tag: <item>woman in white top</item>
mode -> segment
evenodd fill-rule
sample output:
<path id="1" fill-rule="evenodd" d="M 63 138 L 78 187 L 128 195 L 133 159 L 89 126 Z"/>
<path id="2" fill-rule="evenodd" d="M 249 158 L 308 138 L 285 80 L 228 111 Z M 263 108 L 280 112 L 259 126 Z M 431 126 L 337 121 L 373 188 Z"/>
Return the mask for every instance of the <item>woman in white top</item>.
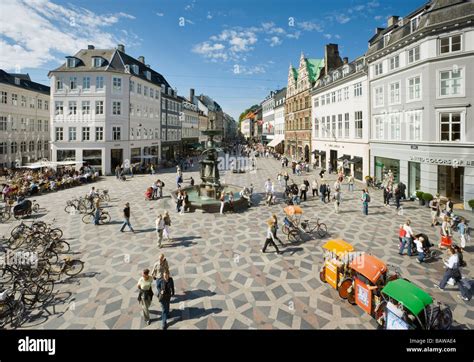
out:
<path id="1" fill-rule="evenodd" d="M 161 214 L 159 214 L 155 222 L 157 235 L 158 237 L 158 247 L 161 248 L 162 246 L 163 237 L 163 233 L 165 228 L 165 224 L 163 218 Z"/>
<path id="2" fill-rule="evenodd" d="M 448 252 L 449 258 L 447 261 L 443 261 L 446 267 L 446 270 L 441 281 L 438 286 L 435 284 L 434 286 L 443 291 L 449 279 L 452 278 L 458 283 L 462 278 L 461 273 L 459 267 L 459 257 L 453 247 L 449 247 Z"/>
<path id="3" fill-rule="evenodd" d="M 318 183 L 316 179 L 315 178 L 312 182 L 311 186 L 312 190 L 312 194 L 314 198 L 315 194 L 317 195 L 315 196 L 319 196 L 318 193 Z"/>
<path id="4" fill-rule="evenodd" d="M 144 269 L 141 277 L 138 282 L 137 287 L 139 290 L 139 294 L 138 298 L 139 302 L 142 307 L 142 314 L 147 325 L 150 325 L 150 319 L 149 308 L 152 300 L 153 294 L 151 287 L 152 287 L 153 278 L 149 274 L 149 269 Z"/>
<path id="5" fill-rule="evenodd" d="M 450 221 L 448 216 L 444 216 L 443 221 L 441 228 L 442 235 L 447 236 L 451 236 L 452 234 Z"/>

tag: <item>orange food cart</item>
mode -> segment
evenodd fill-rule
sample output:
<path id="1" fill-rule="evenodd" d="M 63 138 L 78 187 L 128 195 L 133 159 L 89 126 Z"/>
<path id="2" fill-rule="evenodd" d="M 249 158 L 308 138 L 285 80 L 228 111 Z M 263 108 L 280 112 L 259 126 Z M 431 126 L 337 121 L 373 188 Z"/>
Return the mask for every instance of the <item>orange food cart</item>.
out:
<path id="1" fill-rule="evenodd" d="M 341 298 L 346 299 L 347 297 L 347 288 L 340 289 L 340 286 L 349 283 L 352 285 L 352 281 L 350 278 L 350 272 L 349 263 L 352 261 L 350 253 L 354 251 L 354 247 L 352 245 L 341 239 L 335 239 L 327 241 L 323 246 L 325 250 L 325 261 L 320 272 L 320 279 L 338 291 Z"/>

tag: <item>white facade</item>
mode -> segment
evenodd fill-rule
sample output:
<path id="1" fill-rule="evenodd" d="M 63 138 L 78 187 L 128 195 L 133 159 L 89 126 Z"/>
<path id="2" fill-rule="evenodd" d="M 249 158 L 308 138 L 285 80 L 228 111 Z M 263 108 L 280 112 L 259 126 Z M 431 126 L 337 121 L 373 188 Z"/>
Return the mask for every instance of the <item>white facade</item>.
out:
<path id="1" fill-rule="evenodd" d="M 160 147 L 161 89 L 159 85 L 134 75 L 134 71 L 125 67 L 126 71 L 120 72 L 107 70 L 93 71 L 76 71 L 72 69 L 51 71 L 51 105 L 50 109 L 52 122 L 51 132 L 52 146 L 52 161 L 59 161 L 69 158 L 79 161 L 86 162 L 103 174 L 112 174 L 117 165 L 127 168 L 129 164 L 152 162 L 156 164 L 160 158 Z"/>
<path id="2" fill-rule="evenodd" d="M 200 132 L 199 131 L 199 115 L 198 106 L 192 103 L 185 101 L 183 101 L 181 117 L 182 123 L 182 139 L 194 139 L 198 140 Z"/>
<path id="3" fill-rule="evenodd" d="M 369 104 L 368 79 L 363 58 L 334 70 L 316 83 L 312 93 L 312 113 L 313 117 L 312 144 L 313 160 L 321 167 L 327 170 L 331 166 L 334 171 L 341 167 L 347 175 L 352 173 L 355 178 L 362 181 L 369 172 Z"/>
<path id="4" fill-rule="evenodd" d="M 245 138 L 248 139 L 252 137 L 252 120 L 250 119 L 243 119 L 241 123 L 241 127 L 240 131 Z"/>
<path id="5" fill-rule="evenodd" d="M 371 125 L 372 129 L 371 144 L 371 174 L 380 179 L 387 170 L 391 169 L 397 180 L 407 184 L 410 195 L 417 190 L 434 194 L 439 193 L 467 206 L 467 201 L 474 198 L 474 123 L 472 107 L 474 100 L 474 90 L 470 85 L 474 72 L 474 29 L 471 23 L 459 18 L 458 24 L 447 26 L 426 23 L 432 27 L 431 31 L 424 29 L 411 29 L 410 42 L 402 47 L 392 47 L 388 53 L 374 52 L 368 59 L 370 63 L 369 71 L 371 95 Z M 416 15 L 423 21 L 425 13 Z M 405 19 L 409 25 L 410 19 Z"/>
<path id="6" fill-rule="evenodd" d="M 22 85 L 24 82 L 17 77 L 15 85 L 0 82 L 0 166 L 5 168 L 16 167 L 39 160 L 43 158 L 49 158 L 50 126 L 50 116 L 49 112 L 50 102 L 49 91 L 42 92 L 26 89 Z"/>
<path id="7" fill-rule="evenodd" d="M 272 91 L 268 97 L 261 103 L 262 109 L 262 118 L 263 122 L 262 127 L 262 136 L 266 141 L 267 143 L 274 138 L 274 125 L 275 113 L 274 109 L 275 105 L 275 100 L 274 98 L 275 92 Z"/>

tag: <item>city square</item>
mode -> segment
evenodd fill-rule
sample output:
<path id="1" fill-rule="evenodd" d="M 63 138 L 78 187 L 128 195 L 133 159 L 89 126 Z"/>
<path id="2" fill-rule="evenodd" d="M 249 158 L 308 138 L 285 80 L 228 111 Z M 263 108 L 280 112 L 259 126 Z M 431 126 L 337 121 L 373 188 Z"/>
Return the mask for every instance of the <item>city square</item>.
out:
<path id="1" fill-rule="evenodd" d="M 336 291 L 320 281 L 319 272 L 324 261 L 322 245 L 329 239 L 345 239 L 359 251 L 373 254 L 387 263 L 389 268 L 399 268 L 401 275 L 427 291 L 437 300 L 451 307 L 454 321 L 453 328 L 469 329 L 473 327 L 474 309 L 471 303 L 460 300 L 457 286 L 448 286 L 445 291 L 436 290 L 432 284 L 439 282 L 444 271 L 440 253 L 435 261 L 419 265 L 414 257 L 398 256 L 398 227 L 410 218 L 414 231 L 426 233 L 435 244 L 439 239 L 439 227 L 431 228 L 429 210 L 416 202 L 402 201 L 403 216 L 394 207 L 384 208 L 381 198 L 382 191 L 373 191 L 368 216 L 363 216 L 360 201 L 362 184 L 357 184 L 353 192 L 346 190 L 347 184 L 342 186 L 342 200 L 339 214 L 335 214 L 333 202 L 323 204 L 318 197 L 309 196 L 301 206 L 309 219 L 320 218 L 328 227 L 329 236 L 322 238 L 307 238 L 302 242 L 290 243 L 280 231 L 279 236 L 286 244 L 281 255 L 274 253 L 270 246 L 265 254 L 260 251 L 265 240 L 266 222 L 274 212 L 281 223 L 284 216 L 283 188 L 276 185 L 277 205 L 266 206 L 263 199 L 265 181 L 270 177 L 277 185 L 276 176 L 281 170 L 280 162 L 271 158 L 257 158 L 257 169 L 243 174 L 222 172 L 222 182 L 238 185 L 254 185 L 254 199 L 258 204 L 241 213 L 208 214 L 197 211 L 181 215 L 176 212 L 176 204 L 168 194 L 175 189 L 176 169 L 163 169 L 155 175 L 138 175 L 123 182 L 113 177 L 105 177 L 96 183 L 35 197 L 40 206 L 39 218 L 62 228 L 74 254 L 86 263 L 83 272 L 56 285 L 52 301 L 32 313 L 32 319 L 21 328 L 50 329 L 119 329 L 160 328 L 160 304 L 155 300 L 150 308 L 152 323 L 148 326 L 144 323 L 137 300 L 136 284 L 142 269 L 152 267 L 162 252 L 167 258 L 177 293 L 171 301 L 170 329 L 377 329 L 375 320 L 358 307 L 340 299 Z M 112 200 L 103 207 L 111 214 L 112 222 L 104 225 L 83 224 L 80 216 L 64 213 L 65 201 L 88 193 L 91 186 L 108 190 Z M 155 227 L 156 214 L 168 210 L 171 216 L 171 235 L 174 241 L 158 248 Z M 145 200 L 144 191 L 157 178 L 165 181 L 164 198 L 159 200 Z M 136 232 L 119 232 L 122 221 L 121 211 L 126 201 L 131 205 L 131 223 Z M 289 178 L 299 184 L 305 179 L 317 178 L 318 169 Z M 7 236 L 17 221 L 1 225 L 0 234 Z M 184 172 L 184 180 L 190 177 L 199 180 L 196 164 L 193 170 Z M 468 265 L 472 262 L 470 245 L 465 248 L 465 259 Z M 336 175 L 328 175 L 325 179 L 332 185 Z M 469 276 L 466 267 L 463 274 Z"/>

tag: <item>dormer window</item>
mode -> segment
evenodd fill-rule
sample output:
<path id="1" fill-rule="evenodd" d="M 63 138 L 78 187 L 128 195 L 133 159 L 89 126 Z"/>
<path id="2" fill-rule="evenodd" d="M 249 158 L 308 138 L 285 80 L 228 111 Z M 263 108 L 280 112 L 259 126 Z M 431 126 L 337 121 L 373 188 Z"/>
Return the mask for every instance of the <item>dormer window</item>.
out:
<path id="1" fill-rule="evenodd" d="M 67 66 L 68 68 L 72 68 L 76 67 L 77 63 L 77 59 L 72 57 L 68 57 L 70 58 L 67 58 Z"/>
<path id="2" fill-rule="evenodd" d="M 410 32 L 412 33 L 416 31 L 418 29 L 420 21 L 421 15 L 421 14 L 415 17 L 410 20 Z"/>
<path id="3" fill-rule="evenodd" d="M 385 34 L 383 37 L 383 41 L 384 47 L 387 46 L 390 40 L 390 34 Z"/>
<path id="4" fill-rule="evenodd" d="M 151 80 L 151 73 L 148 69 L 146 72 L 145 70 L 145 75 L 148 80 Z"/>
<path id="5" fill-rule="evenodd" d="M 20 85 L 20 78 L 16 77 L 15 78 L 15 83 L 16 85 Z"/>
<path id="6" fill-rule="evenodd" d="M 131 67 L 134 74 L 138 74 L 139 72 L 139 66 L 137 64 L 133 64 Z"/>
<path id="7" fill-rule="evenodd" d="M 338 73 L 337 71 L 333 73 L 333 79 L 336 80 L 339 78 L 339 71 Z"/>
<path id="8" fill-rule="evenodd" d="M 98 68 L 102 66 L 102 58 L 100 57 L 93 57 L 93 67 Z"/>

